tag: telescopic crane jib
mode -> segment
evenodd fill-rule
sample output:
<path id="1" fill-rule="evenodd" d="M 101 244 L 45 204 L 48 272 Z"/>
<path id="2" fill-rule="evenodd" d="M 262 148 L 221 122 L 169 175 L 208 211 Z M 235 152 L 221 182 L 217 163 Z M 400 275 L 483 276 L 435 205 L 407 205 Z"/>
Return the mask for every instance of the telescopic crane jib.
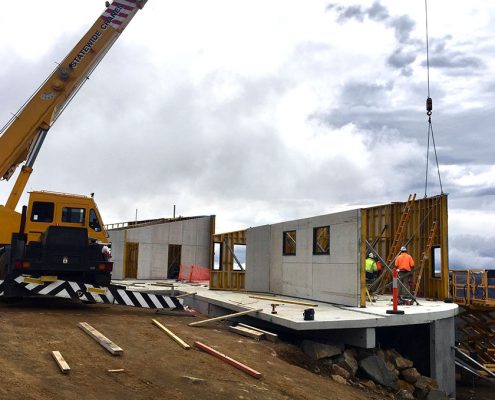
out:
<path id="1" fill-rule="evenodd" d="M 0 279 L 6 278 L 6 282 L 15 282 L 16 278 L 26 273 L 35 276 L 45 275 L 68 276 L 81 282 L 97 284 L 110 283 L 112 264 L 108 258 L 107 235 L 96 205 L 92 197 L 40 191 L 30 193 L 28 206 L 23 208 L 22 215 L 15 211 L 33 168 L 34 163 L 48 131 L 88 78 L 138 11 L 146 4 L 147 0 L 117 0 L 106 3 L 106 8 L 86 33 L 42 84 L 0 132 L 0 179 L 9 180 L 19 165 L 24 162 L 5 206 L 0 205 Z"/>

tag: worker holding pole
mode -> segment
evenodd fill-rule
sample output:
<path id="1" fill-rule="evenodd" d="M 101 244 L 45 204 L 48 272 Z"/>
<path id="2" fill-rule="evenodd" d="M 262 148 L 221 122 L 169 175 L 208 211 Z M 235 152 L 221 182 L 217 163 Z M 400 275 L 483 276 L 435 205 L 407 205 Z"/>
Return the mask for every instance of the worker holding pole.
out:
<path id="1" fill-rule="evenodd" d="M 412 276 L 412 268 L 414 268 L 414 261 L 411 255 L 407 253 L 407 248 L 404 246 L 402 246 L 400 251 L 401 251 L 400 255 L 396 258 L 395 263 L 395 267 L 397 268 L 400 281 L 405 284 L 406 279 L 408 287 L 412 290 L 411 280 Z M 399 297 L 403 291 L 401 287 L 399 287 Z"/>

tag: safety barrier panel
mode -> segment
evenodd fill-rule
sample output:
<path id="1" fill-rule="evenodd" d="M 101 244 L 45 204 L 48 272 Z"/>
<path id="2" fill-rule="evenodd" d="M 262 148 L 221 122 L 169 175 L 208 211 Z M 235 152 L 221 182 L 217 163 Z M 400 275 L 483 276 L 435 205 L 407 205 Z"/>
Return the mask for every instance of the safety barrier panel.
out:
<path id="1" fill-rule="evenodd" d="M 486 270 L 473 269 L 469 270 L 462 270 L 450 271 L 450 293 L 455 303 L 468 306 L 493 308 L 495 305 L 495 270 Z"/>
<path id="2" fill-rule="evenodd" d="M 210 279 L 210 271 L 208 267 L 204 267 L 195 265 L 181 265 L 179 273 L 178 280 L 182 280 L 193 283 L 203 283 L 208 284 Z"/>

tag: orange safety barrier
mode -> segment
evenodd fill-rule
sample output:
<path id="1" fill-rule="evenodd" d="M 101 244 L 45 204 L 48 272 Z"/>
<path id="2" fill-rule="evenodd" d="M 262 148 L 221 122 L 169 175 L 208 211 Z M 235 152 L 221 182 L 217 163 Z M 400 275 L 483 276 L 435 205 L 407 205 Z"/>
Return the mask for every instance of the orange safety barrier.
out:
<path id="1" fill-rule="evenodd" d="M 210 279 L 210 271 L 208 267 L 204 267 L 195 265 L 181 265 L 179 273 L 178 280 L 183 280 L 188 282 L 197 283 L 208 283 Z"/>

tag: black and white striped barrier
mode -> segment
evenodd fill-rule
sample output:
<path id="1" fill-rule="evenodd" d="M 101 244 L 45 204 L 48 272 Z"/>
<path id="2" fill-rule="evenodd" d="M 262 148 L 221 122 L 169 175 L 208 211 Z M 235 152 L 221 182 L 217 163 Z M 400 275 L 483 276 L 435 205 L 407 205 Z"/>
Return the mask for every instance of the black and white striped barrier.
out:
<path id="1" fill-rule="evenodd" d="M 183 300 L 175 297 L 126 290 L 119 287 L 111 285 L 107 287 L 97 286 L 85 283 L 71 281 L 59 280 L 54 277 L 45 277 L 37 278 L 26 275 L 21 275 L 14 279 L 14 282 L 30 292 L 34 295 L 41 295 L 86 301 L 93 303 L 116 304 L 142 308 L 159 309 L 183 309 Z M 0 296 L 4 296 L 5 287 L 8 281 L 0 281 Z"/>

